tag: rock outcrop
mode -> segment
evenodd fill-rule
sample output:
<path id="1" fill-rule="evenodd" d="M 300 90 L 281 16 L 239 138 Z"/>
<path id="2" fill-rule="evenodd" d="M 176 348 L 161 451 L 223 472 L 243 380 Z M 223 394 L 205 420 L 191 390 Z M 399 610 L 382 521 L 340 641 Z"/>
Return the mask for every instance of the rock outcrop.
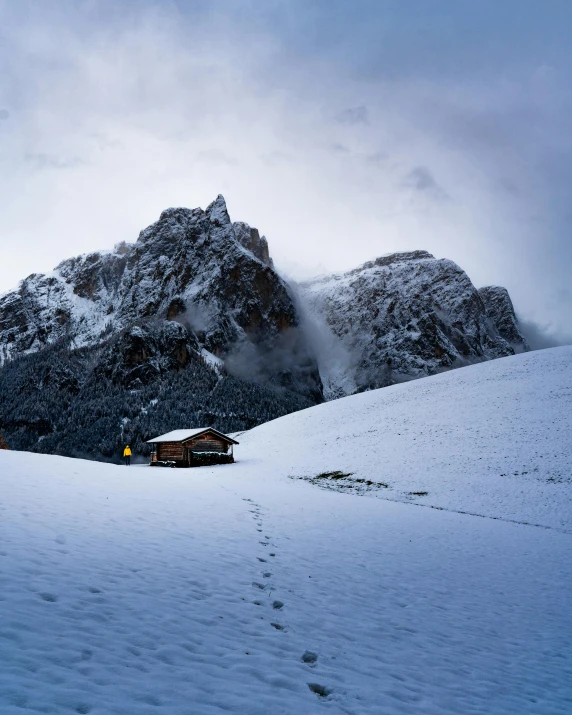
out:
<path id="1" fill-rule="evenodd" d="M 424 250 L 385 256 L 346 273 L 323 277 L 299 285 L 299 299 L 310 331 L 318 335 L 316 347 L 326 399 L 357 391 L 376 388 L 476 362 L 514 354 L 517 344 L 525 349 L 512 309 L 498 293 L 495 302 L 487 298 L 487 307 L 465 272 L 450 260 L 436 259 Z"/>
<path id="2" fill-rule="evenodd" d="M 529 345 L 520 330 L 512 301 L 506 288 L 498 286 L 488 286 L 479 289 L 478 293 L 482 300 L 485 308 L 486 314 L 500 334 L 514 350 L 517 353 L 526 351 L 530 349 Z"/>

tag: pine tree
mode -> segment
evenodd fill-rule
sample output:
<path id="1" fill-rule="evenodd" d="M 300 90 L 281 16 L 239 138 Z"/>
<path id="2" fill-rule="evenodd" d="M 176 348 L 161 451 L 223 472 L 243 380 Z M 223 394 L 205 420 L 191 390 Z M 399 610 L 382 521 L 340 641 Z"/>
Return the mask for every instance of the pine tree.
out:
<path id="1" fill-rule="evenodd" d="M 9 450 L 10 449 L 8 445 L 5 441 L 1 433 L 0 434 L 0 451 L 1 449 L 5 450 Z"/>

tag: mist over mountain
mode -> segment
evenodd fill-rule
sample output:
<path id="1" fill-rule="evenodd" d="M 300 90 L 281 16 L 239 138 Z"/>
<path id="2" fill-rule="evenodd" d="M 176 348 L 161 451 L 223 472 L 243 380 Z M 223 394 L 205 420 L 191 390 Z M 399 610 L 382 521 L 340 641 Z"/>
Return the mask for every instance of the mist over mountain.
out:
<path id="1" fill-rule="evenodd" d="M 527 350 L 509 295 L 503 287 L 475 288 L 464 271 L 451 261 L 418 251 L 381 257 L 347 273 L 323 277 L 297 285 L 286 283 L 274 269 L 266 238 L 246 223 L 231 221 L 222 195 L 205 209 L 171 208 L 163 211 L 158 221 L 141 232 L 137 242 L 65 260 L 49 274 L 28 276 L 15 290 L 0 296 L 0 429 L 13 448 L 110 460 L 117 459 L 122 444 L 129 441 L 137 452 L 146 453 L 145 439 L 172 429 L 210 424 L 224 431 L 238 431 L 329 399 Z"/>

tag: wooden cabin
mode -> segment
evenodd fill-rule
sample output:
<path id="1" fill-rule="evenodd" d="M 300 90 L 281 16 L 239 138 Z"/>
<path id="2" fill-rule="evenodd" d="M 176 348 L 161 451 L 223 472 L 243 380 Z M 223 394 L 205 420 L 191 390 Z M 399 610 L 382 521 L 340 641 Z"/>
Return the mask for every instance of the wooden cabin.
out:
<path id="1" fill-rule="evenodd" d="M 147 441 L 152 447 L 150 466 L 188 467 L 201 466 L 207 466 L 215 464 L 225 464 L 234 462 L 233 453 L 233 446 L 239 444 L 235 440 L 213 428 L 182 429 L 175 430 Z"/>

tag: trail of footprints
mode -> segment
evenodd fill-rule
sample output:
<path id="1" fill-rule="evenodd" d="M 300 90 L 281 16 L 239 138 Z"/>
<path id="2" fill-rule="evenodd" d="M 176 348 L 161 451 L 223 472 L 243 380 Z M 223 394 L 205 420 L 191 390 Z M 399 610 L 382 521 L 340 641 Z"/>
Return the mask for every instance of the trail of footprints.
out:
<path id="1" fill-rule="evenodd" d="M 258 533 L 263 533 L 262 507 L 249 498 L 243 498 L 243 501 L 247 502 L 251 508 L 250 512 L 254 521 L 255 521 Z M 273 590 L 271 583 L 265 579 L 271 579 L 273 574 L 265 566 L 261 574 L 264 581 L 252 581 L 252 587 L 260 591 L 267 591 L 270 595 Z M 310 691 L 321 697 L 326 697 L 332 693 L 331 689 L 323 685 L 313 682 L 308 682 L 307 685 Z M 317 664 L 318 658 L 318 654 L 311 651 L 305 651 L 301 657 L 301 662 L 312 668 Z M 274 611 L 281 612 L 285 604 L 280 600 L 276 599 L 272 601 L 271 606 Z M 259 540 L 259 544 L 264 547 L 272 547 L 270 542 L 271 536 L 266 534 Z M 286 631 L 287 627 L 279 622 L 271 621 L 270 626 L 278 631 Z M 266 602 L 256 598 L 253 603 L 258 606 L 262 606 L 267 605 Z M 268 559 L 260 556 L 256 558 L 260 564 L 268 564 Z M 267 557 L 276 558 L 276 552 L 269 552 Z"/>

